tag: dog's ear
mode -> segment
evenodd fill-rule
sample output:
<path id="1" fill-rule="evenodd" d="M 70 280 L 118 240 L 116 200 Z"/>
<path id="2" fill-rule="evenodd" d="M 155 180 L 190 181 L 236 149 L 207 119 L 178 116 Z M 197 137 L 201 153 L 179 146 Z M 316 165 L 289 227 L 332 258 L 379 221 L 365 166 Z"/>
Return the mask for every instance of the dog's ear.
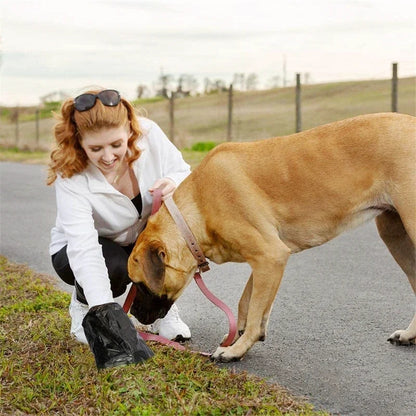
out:
<path id="1" fill-rule="evenodd" d="M 165 275 L 165 261 L 166 253 L 164 247 L 159 244 L 153 244 L 146 250 L 146 254 L 144 260 L 144 270 L 145 274 L 146 282 L 150 290 L 154 293 L 159 294 L 163 286 Z"/>

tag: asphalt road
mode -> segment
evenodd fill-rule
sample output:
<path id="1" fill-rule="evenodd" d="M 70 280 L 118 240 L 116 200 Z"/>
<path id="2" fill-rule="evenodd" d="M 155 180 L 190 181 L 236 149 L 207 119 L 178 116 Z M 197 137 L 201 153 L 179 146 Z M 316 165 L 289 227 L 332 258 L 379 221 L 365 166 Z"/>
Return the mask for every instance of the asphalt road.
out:
<path id="1" fill-rule="evenodd" d="M 291 256 L 271 317 L 266 342 L 255 344 L 242 362 L 220 365 L 256 374 L 284 386 L 295 394 L 304 396 L 316 406 L 340 415 L 381 416 L 416 416 L 416 346 L 399 347 L 388 344 L 387 338 L 394 330 L 407 327 L 414 313 L 415 299 L 407 279 L 396 264 L 377 235 L 374 223 L 370 223 L 352 232 L 343 235 L 323 246 Z M 49 231 L 55 220 L 54 189 L 44 185 L 46 172 L 43 166 L 1 162 L 0 167 L 0 220 L 0 253 L 15 262 L 27 264 L 36 271 L 54 275 L 48 253 Z M 178 301 L 182 317 L 189 325 L 192 331 L 194 347 L 213 352 L 227 330 L 226 316 L 203 297 L 193 282 Z M 250 273 L 248 265 L 231 263 L 219 266 L 212 265 L 212 270 L 205 274 L 205 282 L 210 289 L 236 312 L 239 297 Z M 57 283 L 64 290 L 70 289 L 66 284 Z"/>

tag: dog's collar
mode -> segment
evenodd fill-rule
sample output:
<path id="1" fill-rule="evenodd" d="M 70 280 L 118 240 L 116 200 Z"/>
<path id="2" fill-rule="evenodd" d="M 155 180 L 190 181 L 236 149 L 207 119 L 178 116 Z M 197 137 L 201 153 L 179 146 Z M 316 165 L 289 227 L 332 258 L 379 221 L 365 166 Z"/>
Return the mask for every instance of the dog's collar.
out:
<path id="1" fill-rule="evenodd" d="M 167 209 L 177 226 L 185 240 L 188 247 L 194 257 L 197 261 L 200 272 L 205 272 L 211 269 L 210 268 L 207 260 L 194 235 L 191 230 L 174 201 L 172 197 L 170 197 L 166 199 L 165 198 L 164 202 Z"/>

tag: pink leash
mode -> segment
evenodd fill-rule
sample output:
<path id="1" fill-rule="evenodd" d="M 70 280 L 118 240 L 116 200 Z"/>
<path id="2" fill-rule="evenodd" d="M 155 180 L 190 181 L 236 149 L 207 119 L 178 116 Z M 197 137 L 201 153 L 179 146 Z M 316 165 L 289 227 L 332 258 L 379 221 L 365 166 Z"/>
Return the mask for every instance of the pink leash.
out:
<path id="1" fill-rule="evenodd" d="M 227 316 L 229 323 L 229 331 L 226 340 L 220 345 L 225 347 L 231 345 L 236 335 L 236 320 L 230 308 L 209 291 L 202 279 L 200 272 L 196 272 L 194 276 L 194 280 L 202 292 L 211 302 L 222 310 Z M 172 216 L 171 207 L 173 205 L 176 211 L 173 217 L 178 226 L 178 221 L 186 224 L 178 228 L 183 234 L 183 226 L 187 227 L 186 239 L 188 246 L 197 245 L 199 250 L 196 254 L 190 247 L 192 253 L 197 260 L 199 269 L 203 271 L 209 270 L 206 260 L 186 222 L 180 214 L 172 198 L 169 198 L 169 206 L 168 210 Z M 172 347 L 178 350 L 188 350 L 184 346 L 177 342 L 170 340 L 159 335 L 138 331 L 141 337 L 145 340 L 158 342 Z M 153 201 L 151 215 L 158 211 L 162 203 L 162 195 L 160 189 L 156 189 L 153 193 Z M 127 314 L 136 296 L 136 288 L 134 284 L 131 287 L 127 297 L 123 306 L 123 309 Z M 190 351 L 206 356 L 210 356 L 210 353 L 195 351 Z M 187 237 L 190 237 L 193 241 L 189 242 Z"/>

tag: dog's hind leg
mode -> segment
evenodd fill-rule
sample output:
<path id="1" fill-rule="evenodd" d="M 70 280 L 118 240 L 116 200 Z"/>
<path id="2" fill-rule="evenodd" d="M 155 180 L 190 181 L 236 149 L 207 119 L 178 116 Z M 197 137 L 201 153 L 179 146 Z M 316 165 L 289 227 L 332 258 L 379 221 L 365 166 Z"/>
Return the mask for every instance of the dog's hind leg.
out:
<path id="1" fill-rule="evenodd" d="M 379 233 L 394 258 L 407 276 L 416 295 L 416 254 L 415 241 L 406 230 L 399 214 L 395 212 L 384 212 L 376 218 L 376 222 Z M 416 313 L 407 330 L 399 330 L 394 332 L 388 339 L 390 342 L 402 345 L 408 345 L 416 342 Z M 412 234 L 413 229 L 409 226 L 409 230 Z"/>

